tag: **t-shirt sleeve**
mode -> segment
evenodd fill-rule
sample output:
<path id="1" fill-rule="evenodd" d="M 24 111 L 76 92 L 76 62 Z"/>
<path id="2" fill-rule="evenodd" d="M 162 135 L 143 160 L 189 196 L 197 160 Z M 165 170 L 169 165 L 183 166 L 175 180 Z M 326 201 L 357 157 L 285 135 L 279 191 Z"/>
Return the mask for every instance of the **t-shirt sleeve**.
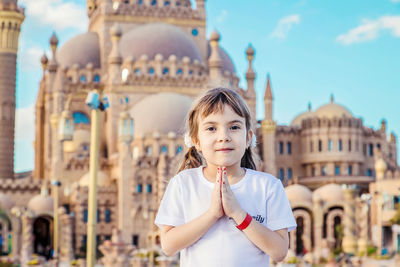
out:
<path id="1" fill-rule="evenodd" d="M 276 230 L 287 228 L 289 232 L 296 228 L 297 225 L 291 208 L 290 204 L 283 186 L 280 180 L 278 180 L 270 186 L 268 194 L 266 206 L 267 208 L 266 214 L 267 222 L 267 227 L 271 230 L 275 231 Z"/>
<path id="2" fill-rule="evenodd" d="M 182 197 L 181 190 L 179 182 L 177 178 L 179 176 L 174 176 L 170 181 L 165 192 L 160 204 L 157 215 L 156 216 L 155 223 L 160 229 L 164 225 L 177 226 L 185 223 L 184 217 Z"/>

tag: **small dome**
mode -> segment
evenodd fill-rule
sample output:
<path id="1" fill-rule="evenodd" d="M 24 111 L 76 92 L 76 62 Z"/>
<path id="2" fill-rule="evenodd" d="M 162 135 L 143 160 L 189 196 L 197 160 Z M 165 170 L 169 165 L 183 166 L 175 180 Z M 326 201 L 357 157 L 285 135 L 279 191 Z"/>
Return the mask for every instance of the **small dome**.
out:
<path id="1" fill-rule="evenodd" d="M 76 151 L 77 148 L 84 144 L 90 144 L 90 132 L 86 130 L 78 129 L 80 130 L 75 130 L 73 134 L 73 140 L 71 141 L 65 141 L 64 144 L 64 151 L 67 152 L 71 152 Z"/>
<path id="2" fill-rule="evenodd" d="M 290 126 L 297 126 L 301 127 L 301 124 L 304 119 L 310 118 L 314 115 L 315 115 L 313 111 L 307 111 L 302 113 L 301 113 L 294 118 L 290 124 Z"/>
<path id="3" fill-rule="evenodd" d="M 226 51 L 220 46 L 219 47 L 219 54 L 222 60 L 222 71 L 228 71 L 233 74 L 237 72 L 236 71 L 232 60 Z M 207 58 L 209 58 L 211 54 L 211 48 L 209 42 L 208 45 L 208 51 Z"/>
<path id="4" fill-rule="evenodd" d="M 70 67 L 77 63 L 81 67 L 86 67 L 87 63 L 92 63 L 94 68 L 100 68 L 100 58 L 99 39 L 97 33 L 90 32 L 78 35 L 69 40 L 57 50 L 57 60 L 59 64 L 65 67 Z"/>
<path id="5" fill-rule="evenodd" d="M 129 112 L 134 121 L 134 136 L 143 136 L 148 134 L 152 134 L 156 131 L 163 135 L 167 135 L 171 132 L 178 132 L 182 133 L 184 128 L 185 118 L 187 113 L 191 107 L 193 99 L 187 96 L 174 93 L 158 93 L 146 97 L 137 103 Z"/>
<path id="6" fill-rule="evenodd" d="M 111 185 L 111 181 L 108 176 L 104 172 L 99 170 L 97 178 L 97 185 L 102 187 L 106 187 Z M 83 175 L 81 179 L 79 181 L 79 186 L 84 187 L 89 186 L 90 182 L 90 172 L 87 172 L 87 173 Z"/>
<path id="7" fill-rule="evenodd" d="M 151 23 L 133 29 L 122 36 L 119 44 L 122 57 L 125 58 L 132 57 L 136 59 L 143 55 L 147 55 L 149 59 L 153 59 L 156 54 L 161 54 L 166 60 L 169 56 L 174 55 L 179 59 L 181 59 L 186 56 L 192 60 L 196 59 L 201 62 L 203 61 L 199 49 L 194 41 L 181 29 L 175 26 L 161 23 Z"/>
<path id="8" fill-rule="evenodd" d="M 289 200 L 292 205 L 292 206 L 296 204 L 312 204 L 312 192 L 305 186 L 298 184 L 292 184 L 294 185 L 287 186 L 285 189 L 287 195 Z"/>
<path id="9" fill-rule="evenodd" d="M 210 40 L 215 41 L 219 41 L 220 39 L 220 34 L 215 30 L 211 33 L 210 38 Z"/>
<path id="10" fill-rule="evenodd" d="M 352 113 L 345 107 L 339 104 L 332 102 L 319 107 L 316 111 L 315 109 L 314 114 L 320 118 L 325 117 L 329 118 L 330 119 L 334 117 L 338 117 L 340 118 L 344 116 L 349 117 L 353 117 Z"/>
<path id="11" fill-rule="evenodd" d="M 326 185 L 325 185 L 317 189 L 313 192 L 313 199 L 320 199 L 324 201 L 325 202 L 344 202 L 344 198 L 341 186 L 337 184 L 331 183 Z"/>
<path id="12" fill-rule="evenodd" d="M 53 197 L 52 197 L 47 194 L 41 194 L 34 196 L 28 203 L 28 208 L 33 211 L 37 214 L 44 214 L 42 213 L 48 214 L 52 214 L 54 209 L 53 202 Z"/>
<path id="13" fill-rule="evenodd" d="M 11 198 L 5 194 L 4 193 L 0 193 L 0 209 L 7 210 L 11 210 L 11 209 L 14 205 L 15 204 Z"/>

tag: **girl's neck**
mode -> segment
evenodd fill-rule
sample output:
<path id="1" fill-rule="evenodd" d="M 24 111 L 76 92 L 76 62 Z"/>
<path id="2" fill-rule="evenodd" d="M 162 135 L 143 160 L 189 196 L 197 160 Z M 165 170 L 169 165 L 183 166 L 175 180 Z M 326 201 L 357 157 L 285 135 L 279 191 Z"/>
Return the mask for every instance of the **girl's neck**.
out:
<path id="1" fill-rule="evenodd" d="M 228 180 L 230 184 L 233 184 L 237 182 L 243 178 L 246 172 L 244 168 L 240 167 L 239 163 L 238 165 L 234 165 L 232 166 L 226 167 L 227 177 L 228 175 Z M 207 180 L 214 182 L 216 181 L 217 174 L 217 170 L 218 166 L 214 166 L 207 165 L 203 170 L 203 173 Z M 223 166 L 219 166 L 220 167 L 225 167 Z"/>

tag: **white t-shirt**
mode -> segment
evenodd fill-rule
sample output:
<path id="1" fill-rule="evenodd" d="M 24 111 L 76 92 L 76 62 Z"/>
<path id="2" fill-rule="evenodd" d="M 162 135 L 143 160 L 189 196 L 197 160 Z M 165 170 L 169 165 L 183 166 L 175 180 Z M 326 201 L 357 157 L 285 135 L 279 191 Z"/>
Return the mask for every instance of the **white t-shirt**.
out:
<path id="1" fill-rule="evenodd" d="M 246 237 L 245 233 L 236 228 L 234 220 L 224 216 L 217 221 L 198 241 L 180 252 L 180 267 L 222 267 L 269 266 L 269 256 L 257 247 Z M 232 185 L 231 188 L 241 207 L 257 221 L 271 230 L 276 230 L 286 228 L 290 231 L 296 228 L 296 223 L 283 186 L 280 180 L 269 174 L 252 170 L 246 168 L 246 174 L 240 181 Z M 206 179 L 203 174 L 203 166 L 196 168 L 184 170 L 171 179 L 162 200 L 154 223 L 159 227 L 163 225 L 178 226 L 194 220 L 209 209 L 211 201 L 211 196 L 214 184 Z"/>

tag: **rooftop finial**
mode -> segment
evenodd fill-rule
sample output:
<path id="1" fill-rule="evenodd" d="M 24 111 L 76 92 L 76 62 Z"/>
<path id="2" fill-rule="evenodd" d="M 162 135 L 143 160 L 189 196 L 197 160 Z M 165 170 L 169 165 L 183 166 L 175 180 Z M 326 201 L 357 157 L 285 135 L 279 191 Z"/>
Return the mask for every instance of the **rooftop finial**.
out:
<path id="1" fill-rule="evenodd" d="M 265 92 L 264 99 L 273 99 L 271 86 L 270 75 L 268 72 L 267 77 L 267 83 Z"/>
<path id="2" fill-rule="evenodd" d="M 311 112 L 312 108 L 311 102 L 309 102 L 308 105 L 308 111 Z"/>
<path id="3" fill-rule="evenodd" d="M 330 99 L 330 102 L 333 103 L 334 101 L 334 96 L 332 92 Z"/>

